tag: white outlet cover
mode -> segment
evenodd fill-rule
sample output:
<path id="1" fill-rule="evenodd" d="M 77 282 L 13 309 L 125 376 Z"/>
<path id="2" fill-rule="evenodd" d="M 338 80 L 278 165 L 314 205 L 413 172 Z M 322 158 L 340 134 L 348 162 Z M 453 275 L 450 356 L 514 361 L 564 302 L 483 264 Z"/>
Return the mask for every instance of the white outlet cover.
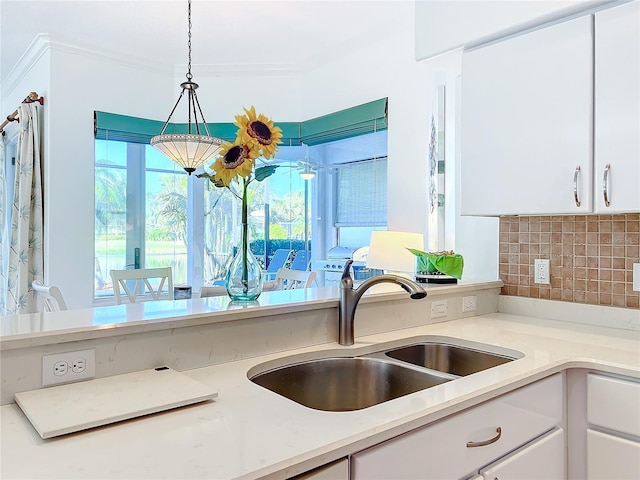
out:
<path id="1" fill-rule="evenodd" d="M 42 386 L 47 386 L 73 382 L 95 378 L 95 349 L 88 349 L 86 350 L 76 351 L 45 355 L 42 358 Z M 73 365 L 84 364 L 84 368 L 74 368 Z M 66 365 L 63 369 L 64 373 L 60 372 L 59 365 Z"/>
<path id="2" fill-rule="evenodd" d="M 534 283 L 541 284 L 550 284 L 550 264 L 549 259 L 534 259 Z"/>
<path id="3" fill-rule="evenodd" d="M 640 263 L 634 263 L 633 266 L 633 291 L 640 291 Z"/>

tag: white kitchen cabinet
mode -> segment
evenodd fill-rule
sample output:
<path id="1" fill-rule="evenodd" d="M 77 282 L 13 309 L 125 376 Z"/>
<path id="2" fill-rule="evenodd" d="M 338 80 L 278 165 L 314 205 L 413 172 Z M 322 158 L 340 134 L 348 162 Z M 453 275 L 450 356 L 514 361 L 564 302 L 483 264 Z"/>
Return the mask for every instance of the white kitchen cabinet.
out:
<path id="1" fill-rule="evenodd" d="M 415 430 L 351 456 L 351 480 L 394 479 L 453 479 L 468 478 L 483 467 L 517 449 L 561 424 L 563 411 L 563 379 L 560 373 L 544 379 L 422 428 Z"/>
<path id="2" fill-rule="evenodd" d="M 640 443 L 623 438 L 588 429 L 587 434 L 587 480 L 638 480 L 640 476 Z"/>
<path id="3" fill-rule="evenodd" d="M 565 466 L 565 450 L 564 429 L 558 428 L 490 465 L 480 470 L 482 480 L 562 480 L 566 479 Z"/>
<path id="4" fill-rule="evenodd" d="M 595 198 L 595 208 L 598 213 L 640 212 L 640 193 L 638 189 L 640 180 L 640 2 L 633 2 L 598 12 L 595 16 L 595 180 L 594 194 Z"/>
<path id="5" fill-rule="evenodd" d="M 587 376 L 587 421 L 588 427 L 586 433 L 587 446 L 586 453 L 587 480 L 637 480 L 640 476 L 640 383 L 636 381 L 590 373 Z"/>
<path id="6" fill-rule="evenodd" d="M 571 20 L 510 38 L 464 53 L 462 61 L 461 210 L 462 215 L 553 214 L 586 213 L 592 211 L 593 125 L 593 15 L 586 15 Z"/>

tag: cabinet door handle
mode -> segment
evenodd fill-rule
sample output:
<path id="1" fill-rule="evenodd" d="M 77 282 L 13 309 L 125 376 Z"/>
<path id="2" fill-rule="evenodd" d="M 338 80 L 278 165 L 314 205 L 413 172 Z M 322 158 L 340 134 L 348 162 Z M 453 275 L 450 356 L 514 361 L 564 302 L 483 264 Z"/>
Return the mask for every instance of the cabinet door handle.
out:
<path id="1" fill-rule="evenodd" d="M 573 186 L 574 199 L 575 201 L 576 207 L 580 207 L 581 203 L 579 199 L 578 192 L 578 178 L 581 168 L 579 165 L 577 165 L 574 173 Z"/>
<path id="2" fill-rule="evenodd" d="M 609 194 L 608 189 L 608 180 L 610 169 L 610 164 L 607 164 L 604 169 L 603 182 L 602 188 L 603 188 L 604 203 L 606 207 L 610 206 Z"/>
<path id="3" fill-rule="evenodd" d="M 497 435 L 494 437 L 490 439 L 483 441 L 475 442 L 471 441 L 467 442 L 466 447 L 469 448 L 479 447 L 486 446 L 492 444 L 496 442 L 500 439 L 501 435 L 501 427 L 497 427 L 496 430 Z"/>

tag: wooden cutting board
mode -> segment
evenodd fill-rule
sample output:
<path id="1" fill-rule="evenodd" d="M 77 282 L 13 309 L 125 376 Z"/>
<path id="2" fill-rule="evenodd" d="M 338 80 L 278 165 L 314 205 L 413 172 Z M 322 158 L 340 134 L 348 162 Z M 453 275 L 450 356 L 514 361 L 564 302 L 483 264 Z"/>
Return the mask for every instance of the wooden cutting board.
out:
<path id="1" fill-rule="evenodd" d="M 23 392 L 15 394 L 15 400 L 40 435 L 44 439 L 175 408 L 216 398 L 218 394 L 214 389 L 168 367 L 159 368 Z"/>

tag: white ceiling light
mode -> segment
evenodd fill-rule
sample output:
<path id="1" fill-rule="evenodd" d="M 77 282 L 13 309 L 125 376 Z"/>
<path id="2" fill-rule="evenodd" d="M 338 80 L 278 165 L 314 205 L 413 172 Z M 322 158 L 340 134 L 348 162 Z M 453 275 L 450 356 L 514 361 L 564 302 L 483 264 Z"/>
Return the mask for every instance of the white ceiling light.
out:
<path id="1" fill-rule="evenodd" d="M 316 173 L 315 171 L 310 164 L 306 163 L 304 170 L 300 171 L 300 176 L 303 180 L 307 181 L 311 180 L 316 177 Z"/>
<path id="2" fill-rule="evenodd" d="M 211 136 L 195 92 L 199 85 L 192 81 L 191 66 L 191 0 L 188 0 L 188 70 L 186 75 L 187 81 L 181 83 L 182 91 L 159 135 L 155 136 L 151 139 L 150 144 L 159 151 L 182 167 L 191 175 L 196 169 L 213 159 L 220 151 L 223 140 Z M 188 107 L 188 129 L 186 133 L 179 133 L 165 134 L 166 128 L 186 91 L 187 95 Z M 201 125 L 198 119 L 198 113 L 201 120 Z M 201 134 L 201 128 L 205 134 Z"/>

